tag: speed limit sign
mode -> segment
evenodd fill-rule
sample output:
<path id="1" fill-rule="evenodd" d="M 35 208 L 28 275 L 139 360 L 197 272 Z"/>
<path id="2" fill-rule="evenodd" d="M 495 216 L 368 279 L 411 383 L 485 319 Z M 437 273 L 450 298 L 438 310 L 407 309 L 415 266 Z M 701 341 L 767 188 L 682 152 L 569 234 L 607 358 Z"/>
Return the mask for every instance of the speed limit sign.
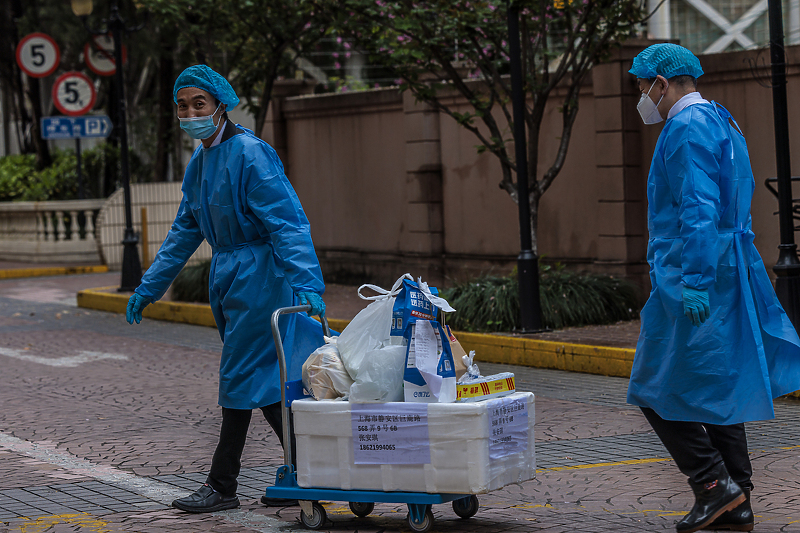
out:
<path id="1" fill-rule="evenodd" d="M 90 79 L 82 73 L 75 71 L 71 71 L 62 75 L 55 81 L 52 91 L 52 98 L 57 109 L 66 115 L 71 116 L 77 116 L 82 115 L 89 111 L 94 105 L 96 97 L 95 87 Z"/>
<path id="2" fill-rule="evenodd" d="M 19 43 L 16 50 L 16 59 L 19 66 L 26 74 L 32 77 L 39 78 L 47 76 L 53 73 L 58 66 L 60 59 L 60 50 L 56 42 L 49 36 L 43 33 L 36 32 L 25 36 Z"/>

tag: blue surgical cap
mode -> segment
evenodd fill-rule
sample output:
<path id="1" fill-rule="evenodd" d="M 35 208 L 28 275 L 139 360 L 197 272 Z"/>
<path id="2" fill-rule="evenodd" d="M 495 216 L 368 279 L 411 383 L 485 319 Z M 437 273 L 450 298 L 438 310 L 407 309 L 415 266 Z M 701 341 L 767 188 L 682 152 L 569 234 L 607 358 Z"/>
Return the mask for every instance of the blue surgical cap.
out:
<path id="1" fill-rule="evenodd" d="M 228 111 L 236 107 L 240 101 L 232 87 L 226 79 L 206 65 L 197 65 L 186 68 L 178 77 L 175 83 L 173 93 L 173 99 L 177 105 L 177 91 L 187 87 L 194 87 L 199 88 L 209 93 L 217 99 L 221 103 L 226 105 Z"/>
<path id="2" fill-rule="evenodd" d="M 639 78 L 652 79 L 659 75 L 667 79 L 682 75 L 687 75 L 697 78 L 704 73 L 697 57 L 689 50 L 679 45 L 668 43 L 658 43 L 650 46 L 641 52 L 634 58 L 632 67 L 628 72 Z"/>

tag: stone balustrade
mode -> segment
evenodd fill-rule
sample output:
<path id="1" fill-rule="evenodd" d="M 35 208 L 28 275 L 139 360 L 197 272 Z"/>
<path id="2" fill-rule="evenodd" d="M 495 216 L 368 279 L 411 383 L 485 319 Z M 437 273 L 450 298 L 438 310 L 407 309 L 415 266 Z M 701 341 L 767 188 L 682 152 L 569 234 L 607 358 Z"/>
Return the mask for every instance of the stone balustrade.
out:
<path id="1" fill-rule="evenodd" d="M 96 235 L 96 217 L 104 203 L 104 199 L 38 202 L 18 202 L 0 203 L 0 260 L 39 263 L 102 263 L 102 258 Z"/>

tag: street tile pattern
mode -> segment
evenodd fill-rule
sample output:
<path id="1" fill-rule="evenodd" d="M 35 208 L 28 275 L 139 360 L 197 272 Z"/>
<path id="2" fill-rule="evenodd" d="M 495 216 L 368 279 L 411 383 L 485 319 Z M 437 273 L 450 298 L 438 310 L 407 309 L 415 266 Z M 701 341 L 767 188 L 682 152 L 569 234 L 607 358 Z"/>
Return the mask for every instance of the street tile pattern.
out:
<path id="1" fill-rule="evenodd" d="M 0 533 L 131 532 L 269 532 L 301 530 L 298 507 L 267 508 L 258 501 L 283 460 L 277 439 L 258 412 L 254 413 L 239 482 L 240 510 L 194 516 L 168 508 L 169 497 L 154 497 L 134 484 L 117 482 L 112 472 L 120 472 L 177 494 L 189 494 L 205 480 L 219 429 L 220 413 L 216 403 L 217 372 L 220 344 L 216 329 L 147 320 L 130 327 L 120 315 L 78 309 L 62 299 L 50 304 L 40 293 L 26 300 L 23 290 L 4 297 L 0 281 L 0 512 Z M 435 531 L 492 533 L 509 531 L 576 532 L 611 532 L 674 531 L 674 524 L 692 505 L 687 484 L 636 407 L 625 404 L 627 379 L 480 363 L 484 375 L 506 370 L 515 372 L 519 389 L 536 392 L 537 479 L 479 496 L 482 509 L 469 521 L 460 520 L 448 505 L 434 505 Z M 753 501 L 757 517 L 756 532 L 800 532 L 800 400 L 777 400 L 776 420 L 747 424 L 755 475 Z M 369 518 L 355 518 L 345 502 L 325 502 L 329 520 L 323 530 L 358 533 L 407 531 L 405 505 L 377 504 Z M 75 366 L 63 366 L 64 360 L 88 352 L 122 357 L 92 359 Z M 2 444 L 2 436 L 39 446 L 38 456 Z M 57 459 L 65 455 L 76 458 L 72 463 Z M 93 467 L 74 467 L 82 460 Z"/>

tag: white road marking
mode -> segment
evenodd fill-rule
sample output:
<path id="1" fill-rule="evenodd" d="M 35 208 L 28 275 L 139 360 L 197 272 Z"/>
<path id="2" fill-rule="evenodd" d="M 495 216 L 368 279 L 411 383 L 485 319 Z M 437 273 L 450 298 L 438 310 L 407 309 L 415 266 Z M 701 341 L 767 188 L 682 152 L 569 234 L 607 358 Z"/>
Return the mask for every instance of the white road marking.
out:
<path id="1" fill-rule="evenodd" d="M 108 359 L 117 360 L 128 360 L 127 356 L 120 354 L 115 354 L 99 352 L 81 351 L 78 355 L 57 357 L 53 358 L 27 354 L 22 350 L 17 349 L 0 347 L 0 355 L 22 360 L 55 367 L 76 367 L 81 364 Z"/>
<path id="2" fill-rule="evenodd" d="M 174 499 L 187 496 L 187 491 L 166 483 L 129 473 L 110 466 L 104 466 L 56 449 L 55 443 L 47 442 L 31 442 L 0 432 L 0 451 L 8 451 L 24 455 L 45 463 L 57 466 L 66 470 L 73 474 L 89 477 L 97 480 L 140 495 L 169 507 Z M 296 526 L 270 517 L 247 511 L 237 510 L 229 510 L 211 514 L 262 533 L 274 533 L 296 531 Z"/>

